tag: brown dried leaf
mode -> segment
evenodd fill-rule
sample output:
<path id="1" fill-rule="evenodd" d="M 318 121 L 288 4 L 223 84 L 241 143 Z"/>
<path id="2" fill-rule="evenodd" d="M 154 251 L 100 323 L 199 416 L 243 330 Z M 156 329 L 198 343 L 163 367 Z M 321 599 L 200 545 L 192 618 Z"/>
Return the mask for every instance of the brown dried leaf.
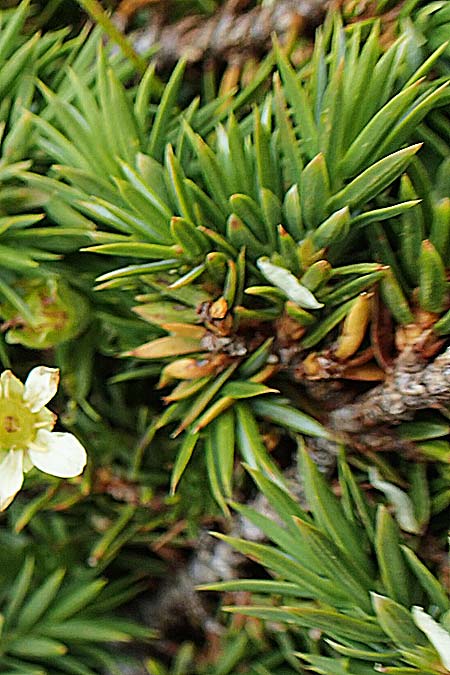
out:
<path id="1" fill-rule="evenodd" d="M 389 372 L 392 370 L 394 359 L 394 336 L 392 316 L 387 308 L 382 302 L 380 296 L 379 291 L 375 290 L 372 302 L 371 342 L 373 349 L 374 356 L 378 364 L 384 371 Z"/>
<path id="2" fill-rule="evenodd" d="M 157 339 L 142 345 L 122 355 L 125 356 L 131 356 L 139 358 L 162 358 L 198 352 L 202 352 L 202 348 L 200 340 L 186 337 L 176 336 L 171 336 Z"/>

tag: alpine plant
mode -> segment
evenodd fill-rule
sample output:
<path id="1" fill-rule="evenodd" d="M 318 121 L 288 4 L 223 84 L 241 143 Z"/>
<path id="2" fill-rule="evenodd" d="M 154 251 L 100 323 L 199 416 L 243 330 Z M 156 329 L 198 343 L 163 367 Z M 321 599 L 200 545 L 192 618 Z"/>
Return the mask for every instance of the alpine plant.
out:
<path id="1" fill-rule="evenodd" d="M 173 674 L 287 673 L 437 675 L 450 674 L 450 620 L 445 549 L 450 501 L 450 180 L 448 2 L 347 3 L 331 10 L 311 42 L 284 27 L 259 62 L 240 49 L 238 77 L 231 64 L 203 63 L 209 45 L 191 59 L 188 52 L 172 69 L 171 58 L 143 52 L 137 33 L 121 34 L 118 18 L 162 11 L 157 2 L 120 2 L 114 24 L 96 0 L 79 0 L 98 27 L 29 35 L 33 22 L 27 1 L 0 16 L 0 123 L 0 315 L 2 319 L 0 403 L 0 504 L 17 537 L 29 525 L 33 554 L 46 561 L 38 541 L 56 535 L 55 557 L 36 578 L 28 558 L 11 591 L 0 592 L 6 627 L 0 638 L 0 665 L 12 672 L 77 673 L 123 672 L 96 642 L 147 638 L 152 632 L 116 617 L 92 620 L 144 589 L 135 580 L 161 575 L 161 561 L 180 560 L 179 550 L 213 514 L 222 527 L 218 537 L 260 566 L 253 578 L 203 584 L 202 589 L 231 593 L 230 611 L 246 626 L 242 635 L 228 633 L 219 640 L 227 659 L 195 659 L 191 646 L 182 646 L 174 660 Z M 26 506 L 27 490 L 11 504 L 31 467 L 63 479 L 82 474 L 87 446 L 91 465 L 83 478 L 70 484 L 51 482 L 41 494 L 40 474 L 30 471 L 31 501 Z M 10 360 L 37 352 L 57 367 L 34 367 L 24 385 L 12 374 Z M 55 393 L 60 368 L 65 404 L 60 421 L 82 437 L 54 430 L 55 417 L 45 406 Z M 211 26 L 238 6 L 199 1 L 191 6 L 205 14 L 198 25 Z M 256 3 L 235 26 L 245 26 L 249 16 L 278 18 L 296 3 Z M 95 574 L 111 568 L 111 576 L 123 575 L 109 595 Z M 169 673 L 170 667 L 151 659 L 146 672 Z M 264 508 L 241 503 L 256 489 Z M 73 580 L 62 583 L 67 559 L 75 568 Z M 175 0 L 177 31 L 185 10 Z M 267 640 L 261 639 L 259 620 L 268 621 Z M 216 48 L 212 56 L 220 61 L 228 51 Z M 48 530 L 39 511 L 51 512 Z M 252 541 L 245 521 L 260 533 Z M 274 627 L 283 626 L 283 638 L 273 636 Z"/>
<path id="2" fill-rule="evenodd" d="M 366 37 L 358 23 L 345 28 L 335 13 L 317 33 L 313 54 L 295 70 L 281 46 L 274 41 L 272 85 L 268 88 L 266 63 L 253 84 L 237 96 L 200 106 L 198 98 L 182 111 L 178 106 L 185 63 L 176 66 L 157 107 L 148 106 L 157 84 L 151 66 L 135 89 L 128 93 L 100 51 L 92 87 L 72 73 L 73 92 L 69 102 L 42 86 L 46 113 L 34 120 L 40 144 L 56 162 L 47 178 L 22 170 L 27 185 L 51 191 L 53 204 L 60 203 L 59 223 L 66 227 L 75 212 L 104 228 L 93 233 L 99 243 L 84 250 L 130 261 L 97 277 L 96 291 L 105 295 L 117 289 L 136 296 L 135 314 L 148 323 L 149 340 L 123 353 L 135 370 L 140 362 L 160 363 L 159 385 L 167 408 L 151 425 L 136 457 L 136 471 L 153 436 L 166 433 L 181 440 L 172 476 L 173 491 L 196 448 L 206 459 L 211 488 L 223 508 L 232 491 L 235 446 L 244 461 L 281 480 L 278 469 L 266 451 L 258 428 L 264 419 L 286 429 L 363 449 L 390 448 L 399 442 L 395 423 L 447 400 L 445 340 L 450 327 L 446 266 L 449 242 L 449 196 L 445 180 L 432 178 L 426 151 L 419 140 L 429 112 L 443 110 L 448 100 L 447 81 L 430 77 L 446 48 L 445 43 L 417 64 L 415 33 L 405 32 L 383 51 L 377 21 Z M 294 381 L 306 407 L 292 394 Z"/>

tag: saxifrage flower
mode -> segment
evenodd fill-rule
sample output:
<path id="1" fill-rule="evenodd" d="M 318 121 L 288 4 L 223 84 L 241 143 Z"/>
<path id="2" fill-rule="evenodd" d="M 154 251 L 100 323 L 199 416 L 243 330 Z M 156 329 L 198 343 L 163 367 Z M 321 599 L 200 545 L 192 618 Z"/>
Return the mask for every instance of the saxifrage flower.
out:
<path id="1" fill-rule="evenodd" d="M 12 501 L 23 484 L 23 475 L 34 466 L 41 471 L 62 478 L 70 478 L 81 474 L 86 464 L 86 451 L 79 441 L 70 433 L 52 431 L 57 418 L 46 406 L 56 393 L 59 381 L 59 369 L 38 366 L 31 370 L 24 384 L 8 369 L 0 375 L 0 510 L 4 510 Z"/>

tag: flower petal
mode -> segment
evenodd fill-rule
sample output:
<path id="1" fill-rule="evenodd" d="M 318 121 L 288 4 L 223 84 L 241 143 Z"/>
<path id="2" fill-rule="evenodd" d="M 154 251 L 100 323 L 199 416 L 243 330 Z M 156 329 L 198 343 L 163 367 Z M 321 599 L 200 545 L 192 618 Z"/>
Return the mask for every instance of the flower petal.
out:
<path id="1" fill-rule="evenodd" d="M 38 366 L 31 370 L 26 380 L 23 396 L 23 401 L 33 413 L 37 412 L 47 404 L 55 395 L 58 387 L 59 379 L 59 369 L 51 368 L 44 366 Z"/>
<path id="2" fill-rule="evenodd" d="M 3 511 L 10 504 L 21 487 L 23 482 L 23 452 L 11 450 L 0 463 L 0 511 Z"/>
<path id="3" fill-rule="evenodd" d="M 27 452 L 25 452 L 23 458 L 23 471 L 24 473 L 28 473 L 34 466 L 30 458 L 29 457 Z"/>
<path id="4" fill-rule="evenodd" d="M 86 464 L 87 458 L 85 449 L 77 439 L 71 433 L 57 432 L 50 432 L 45 429 L 41 429 L 37 432 L 35 441 L 31 444 L 28 450 L 28 454 L 34 466 L 46 473 L 63 478 L 68 478 L 77 476 L 81 474 Z"/>
<path id="5" fill-rule="evenodd" d="M 24 390 L 24 386 L 20 380 L 15 376 L 13 374 L 10 369 L 2 372 L 0 376 L 0 380 L 2 395 L 5 398 L 21 398 Z"/>
<path id="6" fill-rule="evenodd" d="M 45 428 L 51 431 L 54 427 L 57 420 L 57 415 L 51 411 L 47 407 L 43 407 L 36 415 L 35 429 Z"/>

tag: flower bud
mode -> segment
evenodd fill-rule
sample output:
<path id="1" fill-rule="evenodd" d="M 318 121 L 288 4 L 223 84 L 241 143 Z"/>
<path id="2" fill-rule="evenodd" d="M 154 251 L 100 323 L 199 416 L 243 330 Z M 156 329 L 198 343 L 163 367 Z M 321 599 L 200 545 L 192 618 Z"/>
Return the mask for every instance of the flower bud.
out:
<path id="1" fill-rule="evenodd" d="M 48 279 L 29 279 L 21 281 L 16 289 L 28 307 L 32 318 L 26 317 L 13 305 L 9 302 L 5 302 L 0 305 L 0 315 L 4 321 L 2 328 L 6 331 L 6 341 L 11 344 L 20 344 L 26 347 L 37 349 L 45 349 L 50 348 L 75 337 L 82 332 L 88 322 L 89 308 L 87 300 L 80 294 L 63 281 L 56 278 Z"/>

